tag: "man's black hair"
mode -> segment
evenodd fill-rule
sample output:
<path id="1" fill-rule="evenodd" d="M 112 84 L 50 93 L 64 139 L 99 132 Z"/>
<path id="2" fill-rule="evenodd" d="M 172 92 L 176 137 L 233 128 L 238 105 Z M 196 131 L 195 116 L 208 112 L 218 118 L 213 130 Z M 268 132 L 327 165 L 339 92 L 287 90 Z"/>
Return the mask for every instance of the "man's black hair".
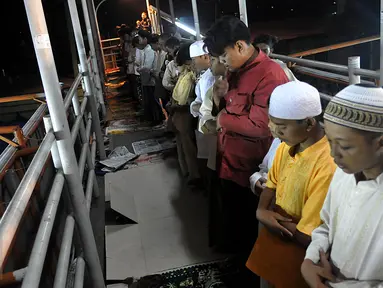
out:
<path id="1" fill-rule="evenodd" d="M 139 44 L 139 39 L 137 36 L 133 38 L 132 41 L 132 46 L 135 48 L 137 48 Z"/>
<path id="2" fill-rule="evenodd" d="M 148 42 L 148 44 L 151 43 L 151 33 L 145 30 L 139 30 L 138 33 L 139 36 L 143 38 L 146 38 Z"/>
<path id="3" fill-rule="evenodd" d="M 164 39 L 166 41 L 171 38 L 171 35 L 168 33 L 162 33 L 159 37 L 159 39 Z"/>
<path id="4" fill-rule="evenodd" d="M 151 36 L 150 43 L 153 44 L 157 44 L 159 40 L 160 36 L 157 34 L 152 34 Z"/>
<path id="5" fill-rule="evenodd" d="M 190 56 L 190 48 L 191 44 L 182 44 L 177 54 L 175 61 L 178 66 L 180 66 L 184 65 L 187 61 L 191 61 L 192 60 Z"/>
<path id="6" fill-rule="evenodd" d="M 258 44 L 264 43 L 268 45 L 272 50 L 274 47 L 279 41 L 277 37 L 272 35 L 265 34 L 261 34 L 254 39 L 253 44 L 254 46 Z"/>
<path id="7" fill-rule="evenodd" d="M 206 47 L 209 52 L 214 56 L 219 56 L 223 54 L 226 47 L 233 47 L 237 41 L 244 41 L 249 44 L 251 43 L 251 35 L 249 30 L 247 26 L 239 19 L 235 17 L 231 16 L 224 16 L 215 23 L 206 34 L 204 41 Z"/>
<path id="8" fill-rule="evenodd" d="M 165 43 L 165 47 L 167 47 L 171 49 L 176 49 L 180 47 L 180 40 L 175 37 L 170 37 Z"/>

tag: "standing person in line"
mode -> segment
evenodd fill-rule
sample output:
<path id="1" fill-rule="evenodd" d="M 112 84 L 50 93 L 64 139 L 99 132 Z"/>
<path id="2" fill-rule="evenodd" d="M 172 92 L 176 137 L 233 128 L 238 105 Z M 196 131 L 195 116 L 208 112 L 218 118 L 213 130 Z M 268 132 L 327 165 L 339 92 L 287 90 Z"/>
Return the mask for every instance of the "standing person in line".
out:
<path id="1" fill-rule="evenodd" d="M 304 82 L 293 81 L 277 87 L 273 92 L 270 99 L 269 118 L 275 134 L 283 143 L 278 147 L 271 170 L 269 172 L 266 188 L 262 191 L 256 215 L 262 225 L 256 242 L 246 265 L 252 272 L 261 277 L 261 288 L 269 287 L 284 288 L 303 288 L 308 287 L 300 274 L 300 266 L 303 260 L 306 247 L 310 244 L 312 231 L 321 224 L 319 213 L 322 206 L 335 170 L 336 166 L 331 156 L 329 143 L 319 122 L 322 112 L 319 93 L 317 89 Z"/>
<path id="2" fill-rule="evenodd" d="M 207 134 L 203 134 L 200 123 L 202 115 L 200 111 L 201 106 L 206 96 L 207 91 L 214 85 L 215 79 L 210 69 L 211 63 L 209 54 L 204 49 L 204 41 L 195 41 L 190 47 L 190 55 L 193 61 L 193 64 L 196 70 L 197 74 L 200 74 L 195 90 L 196 95 L 196 99 L 191 103 L 190 107 L 190 111 L 193 116 L 194 117 L 199 119 L 196 129 L 197 157 L 200 161 L 201 165 L 201 175 L 204 175 L 205 182 L 207 182 L 207 162 L 209 155 L 209 142 L 212 141 L 212 137 L 216 142 L 216 137 Z"/>
<path id="3" fill-rule="evenodd" d="M 358 84 L 349 86 L 341 91 L 332 99 L 327 107 L 324 115 L 325 123 L 325 131 L 330 143 L 332 155 L 338 166 L 330 186 L 327 196 L 320 214 L 323 224 L 312 232 L 312 241 L 306 252 L 306 256 L 301 268 L 303 276 L 311 288 L 323 288 L 327 287 L 342 288 L 378 288 L 383 287 L 383 144 L 383 88 Z"/>
<path id="4" fill-rule="evenodd" d="M 289 81 L 281 67 L 252 45 L 250 32 L 246 25 L 236 17 L 226 16 L 215 23 L 213 27 L 208 31 L 204 40 L 209 53 L 219 58 L 229 71 L 228 76 L 216 81 L 214 85 L 214 100 L 213 115 L 217 116 L 218 141 L 217 170 L 220 180 L 220 203 L 224 223 L 221 234 L 222 244 L 220 250 L 233 252 L 237 252 L 240 264 L 244 266 L 246 260 L 257 237 L 257 228 L 258 223 L 254 211 L 259 199 L 249 189 L 249 178 L 261 162 L 269 149 L 272 139 L 268 126 L 268 100 L 274 88 Z"/>
<path id="5" fill-rule="evenodd" d="M 140 45 L 143 50 L 143 55 L 142 66 L 138 70 L 141 76 L 141 80 L 143 92 L 143 96 L 144 112 L 146 120 L 151 122 L 153 126 L 160 124 L 162 120 L 162 114 L 158 105 L 155 99 L 154 93 L 155 89 L 155 78 L 153 73 L 155 68 L 155 59 L 156 61 L 155 53 L 150 44 L 151 38 L 151 34 L 147 31 L 142 30 L 138 32 L 138 36 L 140 41 Z"/>
<path id="6" fill-rule="evenodd" d="M 165 70 L 162 83 L 165 89 L 166 89 L 171 92 L 173 92 L 173 90 L 176 84 L 178 79 L 179 73 L 176 62 L 174 59 L 178 53 L 178 52 L 180 48 L 180 42 L 177 38 L 171 37 L 166 41 L 165 46 L 166 50 L 165 50 L 168 54 L 168 63 Z"/>
<path id="7" fill-rule="evenodd" d="M 170 24 L 169 27 L 169 35 L 170 33 L 171 37 L 173 37 L 177 38 L 180 42 L 182 38 L 180 32 L 179 34 L 178 27 L 174 24 Z"/>
<path id="8" fill-rule="evenodd" d="M 159 56 L 156 61 L 157 65 L 156 70 L 156 77 L 155 98 L 160 106 L 166 120 L 168 120 L 168 114 L 165 109 L 166 105 L 170 99 L 171 95 L 168 90 L 165 89 L 162 83 L 168 62 L 168 54 L 166 51 L 165 42 L 170 38 L 170 34 L 162 33 L 158 38 L 158 44 L 152 49 L 156 50 Z"/>
<path id="9" fill-rule="evenodd" d="M 127 54 L 125 58 L 126 60 L 127 74 L 127 78 L 129 85 L 129 95 L 138 102 L 139 96 L 138 98 L 137 85 L 136 76 L 140 74 L 137 73 L 136 61 L 137 55 L 137 50 L 138 50 L 133 43 L 133 40 L 136 34 L 136 30 L 132 28 L 126 36 L 125 41 L 125 49 Z"/>
<path id="10" fill-rule="evenodd" d="M 273 129 L 273 126 L 271 122 L 270 125 L 270 129 L 274 139 L 272 143 L 268 152 L 262 162 L 259 166 L 259 171 L 255 172 L 250 178 L 250 187 L 253 193 L 257 194 L 255 195 L 260 195 L 263 190 L 266 186 L 267 178 L 268 173 L 272 166 L 277 149 L 281 143 L 281 141 L 276 135 Z"/>
<path id="11" fill-rule="evenodd" d="M 277 37 L 263 34 L 264 35 L 260 35 L 254 39 L 253 44 L 254 46 L 259 48 L 261 50 L 268 56 L 272 53 L 274 52 L 274 47 L 279 41 Z M 274 61 L 280 65 L 284 71 L 285 71 L 286 75 L 290 81 L 295 81 L 297 80 L 295 76 L 292 72 L 283 61 L 277 59 L 273 59 L 273 61 Z"/>
<path id="12" fill-rule="evenodd" d="M 143 56 L 143 52 L 140 48 L 140 44 L 139 43 L 140 41 L 138 36 L 135 36 L 132 40 L 132 45 L 135 50 L 134 67 L 134 69 L 135 81 L 131 82 L 133 83 L 135 87 L 135 91 L 136 99 L 140 104 L 142 107 L 143 105 L 142 86 L 140 72 L 139 74 L 138 70 L 142 65 Z"/>
<path id="13" fill-rule="evenodd" d="M 209 247 L 221 247 L 222 239 L 222 216 L 219 204 L 220 203 L 219 190 L 219 179 L 216 171 L 217 149 L 217 128 L 216 117 L 212 115 L 213 105 L 213 92 L 214 84 L 207 91 L 199 110 L 200 115 L 199 128 L 203 134 L 210 137 L 210 141 L 208 141 L 208 159 L 207 163 L 208 191 L 209 215 Z M 211 67 L 210 69 L 215 81 L 222 77 L 224 77 L 227 73 L 226 67 L 220 62 L 218 57 L 210 55 L 211 63 Z"/>
<path id="14" fill-rule="evenodd" d="M 172 121 L 175 130 L 177 145 L 178 159 L 183 176 L 187 178 L 187 184 L 191 186 L 195 186 L 199 187 L 201 182 L 201 178 L 198 167 L 197 158 L 197 149 L 195 143 L 195 137 L 193 123 L 193 118 L 190 112 L 190 104 L 195 100 L 195 83 L 196 77 L 192 65 L 192 60 L 189 53 L 190 44 L 183 44 L 180 48 L 175 60 L 180 74 L 176 86 L 174 87 L 170 109 L 172 117 Z"/>

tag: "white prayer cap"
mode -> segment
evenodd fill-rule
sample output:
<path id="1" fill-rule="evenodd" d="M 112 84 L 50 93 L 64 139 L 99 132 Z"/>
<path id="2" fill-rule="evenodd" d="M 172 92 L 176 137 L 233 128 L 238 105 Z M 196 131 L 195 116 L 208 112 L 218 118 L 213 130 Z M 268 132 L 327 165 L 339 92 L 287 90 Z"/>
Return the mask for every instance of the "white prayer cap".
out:
<path id="1" fill-rule="evenodd" d="M 383 89 L 379 87 L 358 84 L 347 87 L 339 92 L 330 102 L 327 107 L 323 118 L 334 123 L 341 125 L 365 131 L 383 133 Z"/>
<path id="2" fill-rule="evenodd" d="M 190 57 L 192 58 L 197 57 L 208 54 L 207 49 L 208 48 L 204 49 L 204 43 L 201 39 L 200 41 L 197 41 L 192 44 L 191 43 L 190 50 Z"/>
<path id="3" fill-rule="evenodd" d="M 302 120 L 320 115 L 322 112 L 320 97 L 318 90 L 312 86 L 304 82 L 296 81 L 292 81 L 277 87 L 271 94 L 269 110 L 269 115 L 276 118 L 290 120 Z"/>

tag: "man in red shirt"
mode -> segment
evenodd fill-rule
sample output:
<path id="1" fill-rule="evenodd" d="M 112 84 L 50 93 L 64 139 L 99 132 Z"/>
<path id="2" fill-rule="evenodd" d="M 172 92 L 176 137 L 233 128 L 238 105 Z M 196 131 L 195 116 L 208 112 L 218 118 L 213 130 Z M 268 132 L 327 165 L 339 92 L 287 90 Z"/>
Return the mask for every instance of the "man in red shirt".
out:
<path id="1" fill-rule="evenodd" d="M 268 125 L 268 101 L 271 94 L 276 87 L 289 81 L 282 68 L 265 54 L 251 44 L 250 32 L 245 24 L 235 17 L 225 16 L 218 21 L 208 32 L 204 41 L 206 47 L 211 54 L 218 57 L 228 70 L 228 76 L 216 81 L 214 88 L 214 109 L 217 115 L 218 141 L 217 169 L 221 185 L 219 193 L 222 199 L 219 204 L 223 215 L 221 243 L 216 243 L 219 248 L 233 252 L 238 252 L 244 261 L 255 242 L 257 234 L 257 226 L 256 213 L 258 198 L 250 191 L 249 177 L 255 172 L 267 153 L 272 141 L 272 137 Z"/>

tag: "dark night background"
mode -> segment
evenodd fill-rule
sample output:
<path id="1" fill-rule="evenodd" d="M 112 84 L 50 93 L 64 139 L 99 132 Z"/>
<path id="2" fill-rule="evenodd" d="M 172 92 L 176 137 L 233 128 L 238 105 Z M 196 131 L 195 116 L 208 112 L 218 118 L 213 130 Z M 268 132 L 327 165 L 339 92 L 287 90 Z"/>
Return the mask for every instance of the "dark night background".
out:
<path id="1" fill-rule="evenodd" d="M 305 50 L 339 42 L 379 34 L 379 0 L 345 0 L 344 13 L 337 13 L 338 0 L 319 0 L 315 1 L 299 0 L 247 0 L 250 28 L 253 34 L 266 33 L 274 34 L 282 39 L 300 39 L 298 40 L 284 40 L 285 44 L 280 44 L 278 53 L 286 53 Z M 2 1 L 1 13 L 3 44 L 0 63 L 0 85 L 1 89 L 0 96 L 30 93 L 40 89 L 40 79 L 31 39 L 23 1 L 19 0 Z M 73 63 L 71 51 L 71 24 L 68 19 L 66 2 L 62 0 L 43 0 L 44 8 L 57 68 L 60 79 L 73 77 Z M 146 10 L 145 0 L 107 0 L 100 8 L 98 14 L 100 30 L 103 38 L 116 37 L 114 27 L 122 23 L 132 24 L 139 18 L 142 11 Z M 227 14 L 238 15 L 238 0 L 198 0 L 198 5 L 202 34 L 213 24 L 215 19 Z M 175 11 L 176 17 L 193 27 L 191 0 L 174 0 Z M 169 14 L 168 0 L 161 0 L 161 9 Z M 99 0 L 95 0 L 95 5 L 99 4 Z M 79 13 L 81 18 L 82 12 L 80 8 Z M 78 7 L 82 7 L 79 0 Z M 151 5 L 156 3 L 152 0 Z"/>

